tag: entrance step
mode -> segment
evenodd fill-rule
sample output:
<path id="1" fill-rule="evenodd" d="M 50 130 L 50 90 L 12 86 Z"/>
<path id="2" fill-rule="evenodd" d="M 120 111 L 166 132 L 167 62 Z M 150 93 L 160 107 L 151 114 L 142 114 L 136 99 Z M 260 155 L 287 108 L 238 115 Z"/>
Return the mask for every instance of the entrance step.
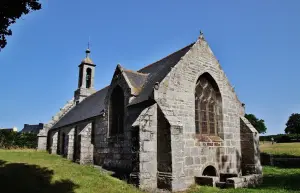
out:
<path id="1" fill-rule="evenodd" d="M 195 179 L 196 184 L 201 185 L 216 187 L 216 183 L 220 181 L 219 178 L 220 177 L 212 176 L 196 176 Z"/>
<path id="2" fill-rule="evenodd" d="M 234 173 L 220 173 L 220 181 L 222 182 L 226 182 L 228 178 L 238 177 L 238 174 Z"/>

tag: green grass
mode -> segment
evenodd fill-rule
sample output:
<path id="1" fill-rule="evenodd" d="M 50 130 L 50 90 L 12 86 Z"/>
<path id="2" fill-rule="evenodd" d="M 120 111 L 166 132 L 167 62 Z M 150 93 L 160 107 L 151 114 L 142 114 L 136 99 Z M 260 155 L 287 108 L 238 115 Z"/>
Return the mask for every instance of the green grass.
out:
<path id="1" fill-rule="evenodd" d="M 84 166 L 73 163 L 59 156 L 51 155 L 45 152 L 37 152 L 33 150 L 0 150 L 0 192 L 3 193 L 85 193 L 113 192 L 136 193 L 141 191 L 126 183 L 101 172 L 98 170 L 90 166 Z M 269 193 L 277 193 L 300 192 L 300 169 L 287 169 L 271 167 L 264 167 L 264 181 L 262 185 L 255 189 L 223 189 L 201 186 L 194 186 L 186 193 L 209 193 L 213 192 L 220 193 L 252 193 L 256 192 Z"/>
<path id="2" fill-rule="evenodd" d="M 273 145 L 269 142 L 260 142 L 260 146 L 261 152 L 270 153 L 276 155 L 285 155 L 300 156 L 300 143 L 274 143 Z"/>
<path id="3" fill-rule="evenodd" d="M 100 171 L 90 166 L 83 166 L 72 162 L 55 155 L 50 155 L 45 152 L 37 152 L 33 150 L 0 150 L 0 192 L 3 193 L 74 193 L 72 192 L 81 193 L 116 192 L 125 193 L 136 193 L 140 191 L 134 187 L 122 181 L 100 172 Z"/>

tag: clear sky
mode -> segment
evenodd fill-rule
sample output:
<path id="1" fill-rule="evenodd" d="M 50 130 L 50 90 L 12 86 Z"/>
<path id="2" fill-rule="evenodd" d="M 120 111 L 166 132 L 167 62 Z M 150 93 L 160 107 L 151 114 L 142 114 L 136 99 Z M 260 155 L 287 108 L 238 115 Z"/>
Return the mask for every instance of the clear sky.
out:
<path id="1" fill-rule="evenodd" d="M 91 41 L 91 57 L 96 64 L 95 87 L 99 89 L 110 83 L 113 72 L 118 62 L 126 68 L 136 70 L 165 56 L 191 43 L 196 40 L 201 29 L 216 56 L 219 60 L 226 74 L 237 93 L 240 100 L 246 104 L 246 112 L 254 114 L 265 121 L 269 134 L 283 133 L 287 119 L 291 113 L 300 113 L 300 20 L 300 0 L 281 1 L 276 0 L 220 1 L 211 0 L 207 1 L 193 0 L 186 1 L 178 0 L 153 0 L 149 1 L 133 0 L 112 0 L 108 1 L 90 0 L 76 1 L 72 0 L 56 1 L 44 0 L 42 4 L 42 10 L 30 14 L 17 21 L 12 27 L 13 35 L 8 38 L 8 45 L 0 54 L 0 127 L 8 127 L 17 126 L 19 130 L 23 128 L 23 123 L 34 124 L 41 122 L 47 123 L 51 118 L 66 102 L 72 98 L 77 85 L 79 63 L 84 58 L 89 36 Z"/>

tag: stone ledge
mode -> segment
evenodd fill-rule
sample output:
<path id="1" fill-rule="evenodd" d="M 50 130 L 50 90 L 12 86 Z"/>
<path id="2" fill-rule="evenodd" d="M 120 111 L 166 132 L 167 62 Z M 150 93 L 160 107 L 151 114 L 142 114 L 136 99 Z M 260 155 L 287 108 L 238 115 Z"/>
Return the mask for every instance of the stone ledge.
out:
<path id="1" fill-rule="evenodd" d="M 217 136 L 210 135 L 196 134 L 195 136 L 196 140 L 197 138 L 199 142 L 222 142 L 224 141 L 221 137 Z"/>

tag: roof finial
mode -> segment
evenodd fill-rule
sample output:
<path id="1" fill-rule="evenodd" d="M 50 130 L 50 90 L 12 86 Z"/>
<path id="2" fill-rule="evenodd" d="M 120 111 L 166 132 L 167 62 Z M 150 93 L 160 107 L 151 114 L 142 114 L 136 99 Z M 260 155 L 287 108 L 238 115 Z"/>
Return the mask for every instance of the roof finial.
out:
<path id="1" fill-rule="evenodd" d="M 200 30 L 200 34 L 199 39 L 204 39 L 204 35 L 202 31 L 203 30 Z"/>
<path id="2" fill-rule="evenodd" d="M 89 58 L 90 50 L 90 35 L 89 37 L 88 46 L 86 50 L 86 58 Z"/>
<path id="3" fill-rule="evenodd" d="M 90 51 L 91 53 L 90 48 L 90 36 L 89 38 L 89 42 L 88 40 L 87 48 L 85 52 L 86 53 L 86 57 L 83 59 L 81 63 L 89 64 L 93 64 L 93 63 L 90 57 Z"/>

